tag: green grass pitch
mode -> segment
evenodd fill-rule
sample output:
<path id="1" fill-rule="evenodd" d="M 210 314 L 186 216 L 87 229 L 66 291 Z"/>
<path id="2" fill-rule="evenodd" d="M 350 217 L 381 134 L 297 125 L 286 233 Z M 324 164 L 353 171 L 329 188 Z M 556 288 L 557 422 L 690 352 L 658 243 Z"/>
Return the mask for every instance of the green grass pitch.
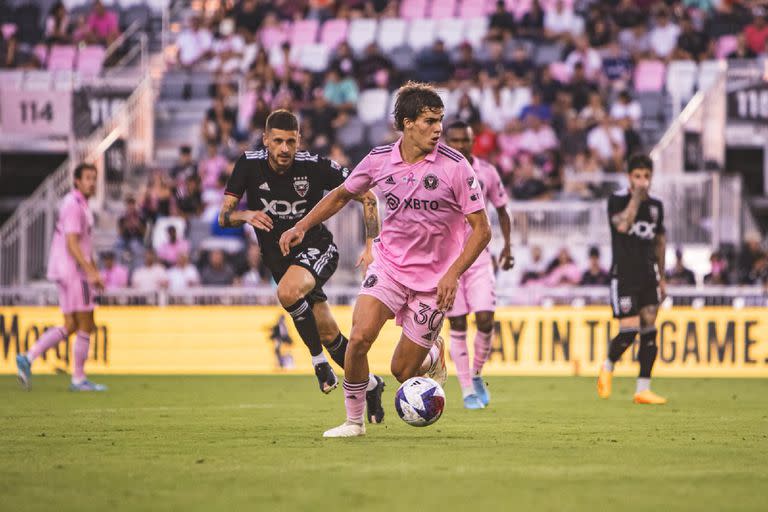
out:
<path id="1" fill-rule="evenodd" d="M 492 406 L 484 411 L 464 411 L 455 378 L 449 379 L 447 411 L 439 422 L 429 428 L 415 429 L 398 420 L 393 405 L 394 379 L 387 378 L 385 425 L 370 426 L 366 438 L 324 440 L 321 433 L 343 421 L 342 392 L 321 396 L 312 377 L 106 377 L 93 379 L 111 386 L 106 394 L 73 394 L 66 391 L 67 380 L 64 376 L 35 378 L 33 392 L 24 393 L 10 376 L 0 378 L 0 510 L 114 511 L 123 510 L 213 511 L 218 510 L 418 510 L 621 511 L 644 510 L 740 511 L 768 509 L 768 383 L 764 380 L 657 379 L 654 390 L 669 397 L 670 405 L 658 407 L 632 405 L 633 379 L 616 379 L 611 400 L 598 401 L 592 378 L 489 378 Z"/>

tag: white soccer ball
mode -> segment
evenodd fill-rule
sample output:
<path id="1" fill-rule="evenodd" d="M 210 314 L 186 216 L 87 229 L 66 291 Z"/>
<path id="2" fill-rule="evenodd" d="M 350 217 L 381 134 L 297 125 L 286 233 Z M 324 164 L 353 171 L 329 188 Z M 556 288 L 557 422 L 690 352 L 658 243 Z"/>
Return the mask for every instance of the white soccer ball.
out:
<path id="1" fill-rule="evenodd" d="M 414 377 L 405 381 L 395 393 L 395 408 L 401 419 L 410 425 L 418 427 L 428 426 L 436 422 L 442 415 L 445 405 L 445 394 L 442 388 L 435 380 L 425 377 Z"/>

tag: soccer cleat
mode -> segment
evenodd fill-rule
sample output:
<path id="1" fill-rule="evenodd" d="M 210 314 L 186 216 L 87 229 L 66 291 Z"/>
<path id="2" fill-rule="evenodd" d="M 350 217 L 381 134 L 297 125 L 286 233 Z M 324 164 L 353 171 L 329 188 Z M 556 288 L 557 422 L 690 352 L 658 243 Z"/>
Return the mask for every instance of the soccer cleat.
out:
<path id="1" fill-rule="evenodd" d="M 472 381 L 475 392 L 476 395 L 484 406 L 488 406 L 490 399 L 490 395 L 487 389 L 487 387 L 482 377 L 478 375 L 478 376 L 473 377 Z"/>
<path id="2" fill-rule="evenodd" d="M 635 404 L 641 404 L 662 405 L 667 403 L 667 399 L 658 395 L 650 390 L 646 390 L 635 394 L 633 400 Z"/>
<path id="3" fill-rule="evenodd" d="M 484 409 L 485 406 L 477 394 L 471 394 L 466 396 L 463 400 L 465 408 L 471 410 Z"/>
<path id="4" fill-rule="evenodd" d="M 441 387 L 444 387 L 447 377 L 447 371 L 445 361 L 445 355 L 444 342 L 442 337 L 438 336 L 435 342 L 439 349 L 439 356 L 437 360 L 432 363 L 426 374 L 427 377 L 431 378 L 440 384 Z"/>
<path id="5" fill-rule="evenodd" d="M 324 432 L 323 437 L 326 438 L 335 438 L 352 437 L 363 436 L 366 432 L 365 425 L 347 421 L 339 426 Z"/>
<path id="6" fill-rule="evenodd" d="M 18 377 L 18 381 L 21 386 L 26 390 L 30 390 L 31 380 L 31 364 L 26 355 L 20 354 L 16 356 L 16 360 Z"/>
<path id="7" fill-rule="evenodd" d="M 373 375 L 377 382 L 377 386 L 372 390 L 366 392 L 366 397 L 367 415 L 369 423 L 376 424 L 382 423 L 384 416 L 384 411 L 382 405 L 382 395 L 385 385 L 384 381 L 379 376 Z"/>
<path id="8" fill-rule="evenodd" d="M 321 391 L 325 394 L 327 394 L 334 390 L 338 385 L 338 380 L 329 363 L 326 362 L 315 365 L 315 372 L 319 385 Z"/>
<path id="9" fill-rule="evenodd" d="M 97 384 L 90 381 L 87 379 L 79 383 L 72 382 L 69 387 L 69 391 L 76 392 L 100 392 L 107 391 L 107 386 L 101 384 Z"/>
<path id="10" fill-rule="evenodd" d="M 601 368 L 598 378 L 597 382 L 597 386 L 598 396 L 603 399 L 606 399 L 610 397 L 612 390 L 612 381 L 613 373 L 609 371 L 604 368 Z"/>

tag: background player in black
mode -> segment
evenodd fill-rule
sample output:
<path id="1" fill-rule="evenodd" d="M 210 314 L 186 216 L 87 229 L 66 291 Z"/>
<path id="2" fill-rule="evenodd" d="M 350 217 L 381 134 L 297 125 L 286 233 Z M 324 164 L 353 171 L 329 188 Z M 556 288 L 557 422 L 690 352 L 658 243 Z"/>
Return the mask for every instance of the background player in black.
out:
<path id="1" fill-rule="evenodd" d="M 322 225 L 316 226 L 299 246 L 295 247 L 287 256 L 283 256 L 278 245 L 279 237 L 307 214 L 322 198 L 325 192 L 338 187 L 346 178 L 349 171 L 333 161 L 297 150 L 299 142 L 298 121 L 288 110 L 277 110 L 268 117 L 263 138 L 265 148 L 258 151 L 247 151 L 239 159 L 228 182 L 218 222 L 224 227 L 242 226 L 245 222 L 255 228 L 264 261 L 278 285 L 277 296 L 281 304 L 291 316 L 298 332 L 309 349 L 321 391 L 328 393 L 337 386 L 337 379 L 323 353 L 322 346 L 326 347 L 334 360 L 343 368 L 347 339 L 341 332 L 332 314 L 322 287 L 335 271 L 338 263 L 338 252 L 331 233 Z M 376 197 L 371 192 L 357 198 L 363 205 L 367 239 L 366 246 L 358 262 L 365 270 L 372 261 L 371 245 L 380 228 Z M 369 385 L 369 420 L 380 421 L 383 416 L 380 399 L 383 381 L 371 374 Z M 244 192 L 247 196 L 247 210 L 237 211 L 237 206 Z"/>
<path id="2" fill-rule="evenodd" d="M 608 200 L 608 214 L 610 222 L 613 254 L 611 277 L 611 303 L 614 317 L 620 320 L 620 332 L 610 343 L 608 356 L 602 367 L 598 380 L 598 395 L 602 398 L 609 398 L 611 391 L 614 365 L 640 332 L 640 344 L 638 355 L 640 370 L 634 397 L 634 403 L 651 404 L 665 404 L 666 399 L 657 395 L 650 390 L 651 371 L 657 355 L 656 330 L 655 324 L 659 305 L 666 295 L 664 276 L 666 241 L 665 235 L 663 206 L 660 200 L 649 195 L 653 169 L 652 160 L 644 155 L 636 155 L 630 158 L 628 165 L 629 189 L 613 194 Z"/>

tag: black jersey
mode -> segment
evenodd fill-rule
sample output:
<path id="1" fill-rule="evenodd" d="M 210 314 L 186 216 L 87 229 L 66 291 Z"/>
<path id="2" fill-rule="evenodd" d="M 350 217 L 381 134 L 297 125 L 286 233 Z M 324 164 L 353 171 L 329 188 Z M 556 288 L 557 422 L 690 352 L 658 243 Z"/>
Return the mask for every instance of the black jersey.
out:
<path id="1" fill-rule="evenodd" d="M 628 233 L 621 233 L 617 231 L 611 220 L 613 216 L 625 210 L 631 198 L 630 190 L 626 189 L 611 195 L 608 200 L 608 215 L 611 232 L 613 260 L 611 275 L 625 282 L 641 284 L 653 279 L 653 287 L 658 277 L 658 270 L 655 249 L 655 236 L 665 233 L 663 203 L 658 199 L 651 196 L 640 204 L 635 220 Z"/>
<path id="2" fill-rule="evenodd" d="M 331 160 L 303 151 L 297 152 L 293 164 L 285 174 L 278 174 L 269 166 L 267 149 L 247 151 L 238 159 L 226 186 L 225 193 L 239 198 L 246 194 L 248 210 L 265 211 L 273 221 L 273 229 L 268 232 L 255 229 L 265 262 L 270 265 L 282 258 L 278 243 L 282 234 L 292 227 L 308 213 L 323 197 L 325 192 L 332 190 L 344 182 L 349 173 L 348 169 Z M 300 252 L 304 246 L 320 241 L 332 241 L 332 236 L 325 226 L 321 224 L 307 231 L 303 243 L 293 249 L 292 254 Z"/>

